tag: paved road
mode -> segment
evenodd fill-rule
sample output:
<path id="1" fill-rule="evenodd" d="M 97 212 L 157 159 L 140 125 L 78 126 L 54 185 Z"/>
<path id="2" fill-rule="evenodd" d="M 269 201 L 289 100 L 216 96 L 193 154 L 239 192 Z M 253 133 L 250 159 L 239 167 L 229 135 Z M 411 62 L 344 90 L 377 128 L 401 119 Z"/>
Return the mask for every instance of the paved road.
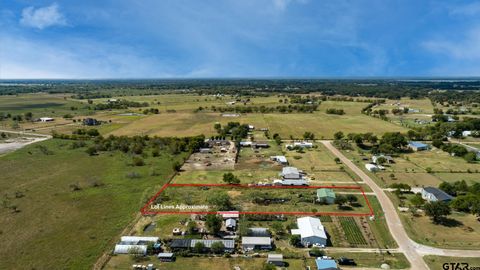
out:
<path id="1" fill-rule="evenodd" d="M 386 217 L 387 224 L 393 237 L 399 245 L 399 249 L 404 252 L 408 260 L 410 261 L 412 269 L 428 269 L 428 267 L 423 260 L 423 255 L 433 255 L 459 257 L 480 257 L 480 250 L 459 250 L 435 248 L 417 243 L 410 239 L 403 226 L 394 205 L 385 193 L 383 189 L 378 186 L 373 180 L 331 144 L 331 141 L 321 141 L 324 145 L 346 165 L 360 177 L 372 190 L 376 195 L 381 205 Z"/>
<path id="2" fill-rule="evenodd" d="M 321 141 L 325 146 L 347 166 L 363 180 L 372 190 L 376 195 L 380 203 L 385 214 L 386 221 L 392 235 L 398 244 L 400 250 L 403 251 L 410 262 L 411 268 L 416 270 L 429 269 L 422 257 L 417 251 L 413 243 L 408 236 L 402 224 L 393 204 L 381 188 L 367 175 L 347 158 L 337 149 L 332 145 L 330 141 Z"/>

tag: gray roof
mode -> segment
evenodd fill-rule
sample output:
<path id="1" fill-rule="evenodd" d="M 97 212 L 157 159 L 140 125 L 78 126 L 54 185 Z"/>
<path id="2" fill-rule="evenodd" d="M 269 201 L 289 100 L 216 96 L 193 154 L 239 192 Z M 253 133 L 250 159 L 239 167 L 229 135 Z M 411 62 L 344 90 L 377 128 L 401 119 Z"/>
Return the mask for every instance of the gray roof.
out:
<path id="1" fill-rule="evenodd" d="M 269 237 L 242 237 L 242 245 L 271 245 L 271 238 Z"/>
<path id="2" fill-rule="evenodd" d="M 424 190 L 429 193 L 436 197 L 438 201 L 442 201 L 451 200 L 454 198 L 452 196 L 437 188 L 433 187 L 425 187 Z"/>
<path id="3" fill-rule="evenodd" d="M 250 236 L 270 236 L 270 234 L 267 228 L 255 227 L 253 228 L 249 228 L 249 230 L 248 231 Z"/>
<path id="4" fill-rule="evenodd" d="M 283 261 L 283 255 L 281 254 L 268 254 L 267 260 L 270 261 Z"/>
<path id="5" fill-rule="evenodd" d="M 191 242 L 190 247 L 195 247 L 195 244 L 199 242 L 203 243 L 204 244 L 206 248 L 210 248 L 213 243 L 218 242 L 222 242 L 227 249 L 233 249 L 234 247 L 234 240 L 211 240 L 195 239 L 191 239 Z"/>

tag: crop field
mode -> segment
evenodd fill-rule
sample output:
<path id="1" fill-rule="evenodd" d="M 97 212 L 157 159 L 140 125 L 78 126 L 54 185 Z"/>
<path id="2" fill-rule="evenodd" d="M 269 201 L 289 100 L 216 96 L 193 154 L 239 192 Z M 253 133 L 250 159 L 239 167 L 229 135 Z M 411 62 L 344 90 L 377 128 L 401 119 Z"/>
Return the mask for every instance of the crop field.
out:
<path id="1" fill-rule="evenodd" d="M 353 245 L 366 245 L 367 243 L 355 220 L 353 217 L 339 217 L 340 222 L 348 241 Z"/>
<path id="2" fill-rule="evenodd" d="M 2 203 L 0 209 L 0 238 L 3 242 L 0 246 L 0 268 L 54 269 L 60 266 L 71 269 L 83 269 L 90 268 L 104 251 L 111 249 L 112 241 L 134 219 L 140 208 L 160 185 L 159 179 L 166 181 L 172 173 L 172 162 L 181 159 L 182 155 L 174 157 L 163 153 L 160 157 L 144 159 L 148 166 L 138 167 L 129 166 L 131 158 L 119 153 L 101 154 L 93 157 L 85 153 L 85 148 L 71 149 L 71 141 L 54 139 L 32 145 L 0 157 L 0 169 L 2 173 L 0 184 L 0 192 Z M 138 173 L 139 177 L 131 180 L 127 175 L 132 172 Z M 150 176 L 150 168 L 156 168 L 158 176 Z"/>

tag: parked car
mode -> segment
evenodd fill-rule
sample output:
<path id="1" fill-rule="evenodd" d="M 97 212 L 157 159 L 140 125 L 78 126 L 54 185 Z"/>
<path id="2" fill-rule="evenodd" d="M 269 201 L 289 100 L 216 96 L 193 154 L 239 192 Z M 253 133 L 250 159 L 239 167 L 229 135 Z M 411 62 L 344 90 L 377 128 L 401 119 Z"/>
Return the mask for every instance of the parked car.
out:
<path id="1" fill-rule="evenodd" d="M 352 259 L 351 259 L 344 257 L 340 257 L 342 258 L 337 259 L 338 264 L 341 265 L 356 265 L 355 261 Z"/>

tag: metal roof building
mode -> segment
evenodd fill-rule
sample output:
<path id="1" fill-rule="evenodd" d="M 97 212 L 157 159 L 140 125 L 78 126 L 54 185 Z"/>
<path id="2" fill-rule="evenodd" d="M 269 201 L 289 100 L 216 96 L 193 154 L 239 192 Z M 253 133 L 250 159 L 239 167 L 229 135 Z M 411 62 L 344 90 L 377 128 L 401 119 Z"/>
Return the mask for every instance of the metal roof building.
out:
<path id="1" fill-rule="evenodd" d="M 309 246 L 313 244 L 318 244 L 326 246 L 327 242 L 327 237 L 324 226 L 321 223 L 320 219 L 316 218 L 308 217 L 297 218 L 297 223 L 298 229 L 291 229 L 291 233 L 295 235 L 300 235 L 302 244 L 305 246 Z"/>

